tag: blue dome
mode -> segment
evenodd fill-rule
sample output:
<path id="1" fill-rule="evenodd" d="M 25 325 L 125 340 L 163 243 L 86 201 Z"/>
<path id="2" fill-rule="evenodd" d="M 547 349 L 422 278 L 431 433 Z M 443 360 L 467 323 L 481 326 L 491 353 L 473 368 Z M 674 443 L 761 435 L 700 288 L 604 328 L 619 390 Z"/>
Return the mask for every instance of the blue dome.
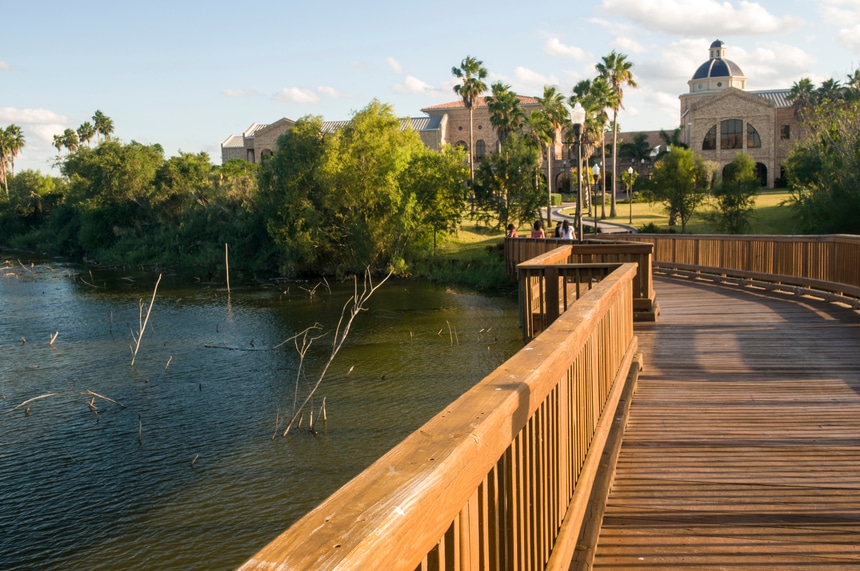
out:
<path id="1" fill-rule="evenodd" d="M 736 76 L 743 76 L 743 72 L 738 65 L 724 57 L 725 53 L 725 43 L 720 40 L 715 40 L 709 47 L 710 59 L 706 62 L 701 64 L 694 74 L 692 80 L 698 80 L 712 78 L 718 78 Z"/>
<path id="2" fill-rule="evenodd" d="M 743 73 L 737 64 L 729 60 L 716 58 L 704 63 L 696 70 L 692 79 L 703 79 L 720 77 L 739 76 L 743 76 Z"/>

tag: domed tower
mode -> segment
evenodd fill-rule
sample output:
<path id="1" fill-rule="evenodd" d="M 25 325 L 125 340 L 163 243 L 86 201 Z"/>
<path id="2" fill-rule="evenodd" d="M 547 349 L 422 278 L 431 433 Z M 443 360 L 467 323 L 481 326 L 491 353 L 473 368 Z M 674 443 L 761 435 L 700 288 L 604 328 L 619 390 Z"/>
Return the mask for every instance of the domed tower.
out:
<path id="1" fill-rule="evenodd" d="M 711 92 L 724 90 L 729 87 L 733 87 L 744 90 L 746 78 L 738 65 L 732 61 L 725 58 L 726 46 L 721 40 L 715 40 L 709 47 L 709 60 L 699 66 L 692 78 L 688 83 L 690 93 Z"/>

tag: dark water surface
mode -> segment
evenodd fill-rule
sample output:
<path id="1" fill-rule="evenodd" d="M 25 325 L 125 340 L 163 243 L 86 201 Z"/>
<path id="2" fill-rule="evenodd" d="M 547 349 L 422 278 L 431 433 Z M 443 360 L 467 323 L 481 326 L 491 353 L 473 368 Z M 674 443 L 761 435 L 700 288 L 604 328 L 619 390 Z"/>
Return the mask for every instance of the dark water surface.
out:
<path id="1" fill-rule="evenodd" d="M 293 399 L 299 357 L 293 344 L 272 348 L 315 322 L 329 335 L 315 342 L 306 360 L 308 382 L 315 380 L 331 348 L 332 332 L 353 286 L 352 282 L 318 286 L 312 299 L 308 292 L 317 282 L 234 288 L 229 297 L 223 284 L 207 284 L 164 275 L 134 366 L 130 367 L 133 330 L 139 330 L 139 300 L 148 305 L 158 274 L 88 269 L 63 263 L 34 263 L 8 256 L 0 278 L 0 570 L 51 569 L 233 569 L 330 494 L 521 348 L 515 297 L 489 297 L 413 281 L 385 283 L 355 322 L 346 344 L 326 376 L 315 404 L 325 395 L 328 420 L 317 437 L 304 430 L 280 436 Z M 88 391 L 115 400 L 123 406 L 92 396 Z M 278 438 L 272 438 L 280 414 Z"/>

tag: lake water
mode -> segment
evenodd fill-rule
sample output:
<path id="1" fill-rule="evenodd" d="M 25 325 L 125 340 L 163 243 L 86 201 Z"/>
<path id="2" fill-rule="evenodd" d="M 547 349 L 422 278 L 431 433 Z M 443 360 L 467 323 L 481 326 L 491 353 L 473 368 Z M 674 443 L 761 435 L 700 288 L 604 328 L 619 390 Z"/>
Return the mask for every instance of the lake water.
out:
<path id="1" fill-rule="evenodd" d="M 353 282 L 315 286 L 317 282 L 233 287 L 229 297 L 224 285 L 164 275 L 133 368 L 131 364 L 132 333 L 140 328 L 140 302 L 149 305 L 157 273 L 98 270 L 57 262 L 32 262 L 7 255 L 0 276 L 0 570 L 60 569 L 235 569 L 273 538 L 521 348 L 515 297 L 490 297 L 422 282 L 388 281 L 356 319 L 347 341 L 318 390 L 315 410 L 326 396 L 327 419 L 315 437 L 304 428 L 281 436 L 293 402 L 299 357 L 292 342 L 273 348 L 316 322 L 327 335 L 315 341 L 306 357 L 301 393 L 316 379 L 331 349 L 332 334 L 345 301 L 353 292 Z"/>

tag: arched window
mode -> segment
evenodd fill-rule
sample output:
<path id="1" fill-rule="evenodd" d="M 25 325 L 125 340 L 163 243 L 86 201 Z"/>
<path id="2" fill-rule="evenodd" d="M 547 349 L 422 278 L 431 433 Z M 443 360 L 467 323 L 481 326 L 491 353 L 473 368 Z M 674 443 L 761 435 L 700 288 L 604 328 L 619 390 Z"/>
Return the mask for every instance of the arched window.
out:
<path id="1" fill-rule="evenodd" d="M 752 125 L 748 123 L 747 126 L 747 148 L 761 148 L 761 140 L 759 135 L 756 129 Z"/>
<path id="2" fill-rule="evenodd" d="M 269 149 L 265 149 L 261 151 L 260 159 L 261 157 L 261 164 L 263 164 L 267 163 L 270 158 L 271 160 L 271 158 L 273 154 L 272 150 Z"/>
<path id="3" fill-rule="evenodd" d="M 739 149 L 743 148 L 743 121 L 735 119 L 721 121 L 720 130 L 721 149 Z"/>
<path id="4" fill-rule="evenodd" d="M 475 142 L 475 154 L 477 159 L 480 160 L 484 158 L 486 154 L 486 146 L 484 140 L 479 140 Z"/>
<path id="5" fill-rule="evenodd" d="M 716 125 L 713 125 L 707 133 L 703 141 L 702 146 L 702 150 L 716 150 Z"/>

